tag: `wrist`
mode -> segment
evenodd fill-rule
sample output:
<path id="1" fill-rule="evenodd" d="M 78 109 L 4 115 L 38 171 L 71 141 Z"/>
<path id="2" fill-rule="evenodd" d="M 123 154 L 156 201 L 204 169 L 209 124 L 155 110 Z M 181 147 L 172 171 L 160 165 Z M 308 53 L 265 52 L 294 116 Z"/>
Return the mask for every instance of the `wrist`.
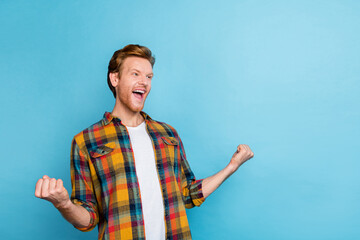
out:
<path id="1" fill-rule="evenodd" d="M 231 173 L 233 173 L 237 171 L 237 169 L 242 165 L 240 164 L 239 164 L 231 159 L 231 160 L 227 167 Z"/>
<path id="2" fill-rule="evenodd" d="M 226 171 L 230 174 L 228 175 L 232 175 L 237 170 L 239 166 L 238 166 L 235 164 L 231 162 L 225 167 Z"/>
<path id="3" fill-rule="evenodd" d="M 70 209 L 72 205 L 72 201 L 71 203 L 70 199 L 68 199 L 64 201 L 55 205 L 54 203 L 55 208 L 56 208 L 60 211 L 65 211 Z"/>

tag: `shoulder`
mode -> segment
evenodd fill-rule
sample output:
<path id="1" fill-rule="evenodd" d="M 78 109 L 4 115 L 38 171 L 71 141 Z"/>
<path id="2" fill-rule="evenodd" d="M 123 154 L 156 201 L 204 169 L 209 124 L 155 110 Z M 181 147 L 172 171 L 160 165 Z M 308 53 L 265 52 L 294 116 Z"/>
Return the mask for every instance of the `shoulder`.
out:
<path id="1" fill-rule="evenodd" d="M 91 125 L 75 135 L 73 138 L 73 144 L 74 142 L 79 145 L 80 148 L 84 147 L 84 146 L 90 142 L 91 142 L 95 135 L 95 132 L 97 132 L 104 128 L 103 119 Z"/>
<path id="2" fill-rule="evenodd" d="M 153 130 L 158 132 L 162 135 L 172 137 L 178 137 L 178 134 L 174 127 L 167 123 L 151 119 L 149 122 L 150 123 Z"/>

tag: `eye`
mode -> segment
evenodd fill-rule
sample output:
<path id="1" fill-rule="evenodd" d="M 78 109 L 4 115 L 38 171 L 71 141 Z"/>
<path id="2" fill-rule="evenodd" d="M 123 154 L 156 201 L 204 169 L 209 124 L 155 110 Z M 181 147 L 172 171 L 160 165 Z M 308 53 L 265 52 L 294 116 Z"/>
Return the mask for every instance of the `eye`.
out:
<path id="1" fill-rule="evenodd" d="M 131 74 L 134 76 L 138 76 L 138 73 L 135 72 Z"/>

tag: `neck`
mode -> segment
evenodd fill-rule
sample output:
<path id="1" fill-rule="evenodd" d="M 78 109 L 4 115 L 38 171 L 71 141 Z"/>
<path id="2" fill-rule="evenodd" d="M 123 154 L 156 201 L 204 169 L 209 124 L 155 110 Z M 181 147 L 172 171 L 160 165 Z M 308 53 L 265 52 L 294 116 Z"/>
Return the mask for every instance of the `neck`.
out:
<path id="1" fill-rule="evenodd" d="M 126 126 L 133 127 L 135 127 L 141 124 L 144 120 L 143 116 L 138 112 L 131 111 L 130 109 L 125 106 L 117 99 L 113 110 L 112 113 L 113 116 L 120 118 L 122 123 Z"/>

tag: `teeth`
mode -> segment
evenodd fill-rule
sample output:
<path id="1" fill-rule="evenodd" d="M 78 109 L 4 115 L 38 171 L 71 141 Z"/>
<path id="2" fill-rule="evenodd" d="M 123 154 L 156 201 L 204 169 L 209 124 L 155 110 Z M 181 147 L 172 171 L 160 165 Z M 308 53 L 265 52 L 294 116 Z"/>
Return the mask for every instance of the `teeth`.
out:
<path id="1" fill-rule="evenodd" d="M 142 90 L 136 90 L 132 92 L 134 92 L 144 94 L 146 92 Z"/>

